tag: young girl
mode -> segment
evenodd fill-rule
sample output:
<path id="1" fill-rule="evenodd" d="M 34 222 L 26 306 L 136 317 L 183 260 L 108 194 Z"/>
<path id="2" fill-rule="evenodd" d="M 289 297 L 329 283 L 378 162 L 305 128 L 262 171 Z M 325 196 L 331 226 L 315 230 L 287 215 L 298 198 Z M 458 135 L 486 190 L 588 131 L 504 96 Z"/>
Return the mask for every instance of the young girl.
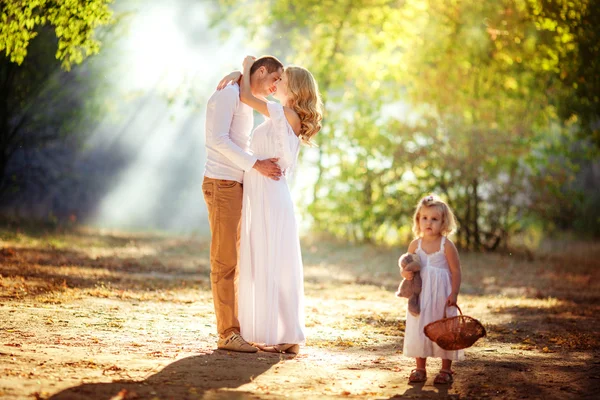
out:
<path id="1" fill-rule="evenodd" d="M 443 318 L 445 308 L 456 304 L 461 282 L 461 269 L 458 253 L 454 244 L 447 238 L 456 228 L 455 218 L 449 206 L 437 196 L 429 195 L 419 201 L 413 219 L 413 232 L 417 238 L 410 243 L 408 252 L 417 254 L 421 262 L 422 289 L 419 300 L 420 304 L 420 314 L 416 316 L 406 313 L 406 327 L 403 352 L 405 356 L 416 358 L 416 369 L 412 370 L 409 379 L 410 383 L 425 382 L 427 378 L 426 367 L 427 357 L 442 358 L 442 366 L 433 383 L 440 384 L 450 384 L 453 380 L 452 361 L 464 359 L 463 351 L 445 351 L 424 335 L 424 327 L 431 322 Z M 454 316 L 458 313 L 456 307 L 448 307 L 447 316 Z M 402 271 L 402 277 L 409 280 L 413 279 L 414 273 Z"/>

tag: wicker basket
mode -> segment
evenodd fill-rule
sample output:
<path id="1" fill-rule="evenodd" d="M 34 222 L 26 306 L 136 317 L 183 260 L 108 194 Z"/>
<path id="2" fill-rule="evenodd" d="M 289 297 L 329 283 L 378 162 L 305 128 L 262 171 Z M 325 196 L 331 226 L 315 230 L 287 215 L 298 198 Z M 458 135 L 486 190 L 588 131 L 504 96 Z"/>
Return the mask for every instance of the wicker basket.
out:
<path id="1" fill-rule="evenodd" d="M 464 316 L 457 304 L 456 307 L 459 311 L 461 315 L 448 318 L 446 316 L 446 309 L 444 309 L 444 318 L 430 323 L 424 327 L 424 332 L 427 337 L 443 349 L 448 350 L 460 350 L 471 346 L 480 338 L 486 336 L 486 331 L 482 324 L 477 320 L 469 316 Z"/>

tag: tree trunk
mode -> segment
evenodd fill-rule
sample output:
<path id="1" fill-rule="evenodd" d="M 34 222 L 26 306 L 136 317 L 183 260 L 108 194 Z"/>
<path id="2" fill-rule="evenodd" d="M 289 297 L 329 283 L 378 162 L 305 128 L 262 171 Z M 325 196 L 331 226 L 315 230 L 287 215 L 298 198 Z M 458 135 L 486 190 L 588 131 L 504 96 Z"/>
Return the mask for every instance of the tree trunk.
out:
<path id="1" fill-rule="evenodd" d="M 478 251 L 481 249 L 481 242 L 479 224 L 478 218 L 479 216 L 479 210 L 478 187 L 478 180 L 479 179 L 475 178 L 472 183 L 473 212 L 473 229 L 474 249 Z"/>

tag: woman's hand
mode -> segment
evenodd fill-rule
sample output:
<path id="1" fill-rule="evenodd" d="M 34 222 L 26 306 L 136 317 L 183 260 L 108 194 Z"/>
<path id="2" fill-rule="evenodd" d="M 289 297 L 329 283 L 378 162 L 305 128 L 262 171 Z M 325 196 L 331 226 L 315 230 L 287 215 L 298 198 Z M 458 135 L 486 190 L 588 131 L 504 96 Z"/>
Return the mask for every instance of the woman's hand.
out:
<path id="1" fill-rule="evenodd" d="M 234 71 L 224 77 L 219 83 L 216 90 L 220 90 L 224 88 L 231 83 L 234 83 L 238 81 L 242 75 L 243 74 L 239 71 Z"/>
<path id="2" fill-rule="evenodd" d="M 249 71 L 256 59 L 256 57 L 250 56 L 246 56 L 243 62 L 243 67 L 245 71 Z"/>
<path id="3" fill-rule="evenodd" d="M 243 62 L 243 66 L 244 70 L 241 84 L 240 89 L 240 100 L 245 104 L 251 107 L 255 110 L 268 117 L 270 117 L 266 100 L 262 96 L 258 97 L 252 92 L 251 78 L 250 73 L 251 68 L 255 61 L 255 57 L 251 56 L 247 56 Z"/>
<path id="4" fill-rule="evenodd" d="M 457 305 L 457 300 L 458 294 L 456 293 L 452 293 L 448 296 L 446 304 L 448 306 L 453 306 Z"/>

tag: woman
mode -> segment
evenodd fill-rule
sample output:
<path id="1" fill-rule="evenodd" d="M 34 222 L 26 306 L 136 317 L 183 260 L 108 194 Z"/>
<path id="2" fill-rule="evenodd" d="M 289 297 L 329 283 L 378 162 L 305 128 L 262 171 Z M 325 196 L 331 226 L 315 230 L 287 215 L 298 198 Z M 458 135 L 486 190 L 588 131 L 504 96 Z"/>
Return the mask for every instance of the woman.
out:
<path id="1" fill-rule="evenodd" d="M 253 169 L 245 173 L 244 182 L 240 247 L 238 312 L 241 334 L 244 338 L 264 351 L 298 353 L 300 344 L 305 341 L 304 324 L 304 309 L 303 268 L 296 219 L 288 181 L 295 167 L 301 142 L 310 145 L 312 137 L 320 130 L 322 117 L 321 102 L 316 82 L 310 72 L 300 67 L 289 67 L 285 69 L 273 95 L 280 103 L 271 102 L 253 95 L 250 86 L 250 70 L 255 57 L 245 57 L 240 94 L 240 100 L 268 118 L 254 130 L 250 147 L 253 154 L 260 159 L 277 158 L 284 175 L 280 180 L 269 179 Z M 239 78 L 239 74 L 233 73 L 224 78 L 219 86 Z"/>

